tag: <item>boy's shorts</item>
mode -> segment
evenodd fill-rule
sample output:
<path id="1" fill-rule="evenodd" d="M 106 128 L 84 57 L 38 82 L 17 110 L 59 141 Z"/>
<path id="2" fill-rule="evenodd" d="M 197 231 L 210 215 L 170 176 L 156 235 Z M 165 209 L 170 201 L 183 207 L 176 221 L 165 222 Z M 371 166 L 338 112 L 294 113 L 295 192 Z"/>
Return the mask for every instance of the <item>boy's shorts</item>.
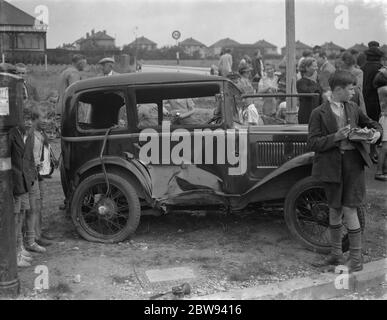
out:
<path id="1" fill-rule="evenodd" d="M 16 214 L 21 212 L 21 210 L 26 210 L 35 209 L 36 207 L 36 201 L 41 198 L 40 197 L 40 193 L 38 181 L 39 180 L 35 180 L 29 192 L 21 195 L 15 196 L 14 197 L 14 213 Z"/>
<path id="2" fill-rule="evenodd" d="M 341 183 L 324 183 L 324 187 L 327 198 L 328 205 L 330 208 L 339 209 L 343 207 L 356 208 L 363 204 L 365 196 L 365 184 L 364 161 L 360 153 L 356 150 L 347 150 L 342 155 L 342 174 Z"/>
<path id="3" fill-rule="evenodd" d="M 40 192 L 38 180 L 35 180 L 28 194 L 29 198 L 30 208 L 32 209 L 36 209 L 36 201 L 40 199 Z"/>
<path id="4" fill-rule="evenodd" d="M 22 210 L 28 210 L 30 209 L 30 205 L 29 194 L 27 193 L 25 193 L 20 195 L 14 196 L 14 212 L 15 214 L 19 214 L 21 211 Z"/>

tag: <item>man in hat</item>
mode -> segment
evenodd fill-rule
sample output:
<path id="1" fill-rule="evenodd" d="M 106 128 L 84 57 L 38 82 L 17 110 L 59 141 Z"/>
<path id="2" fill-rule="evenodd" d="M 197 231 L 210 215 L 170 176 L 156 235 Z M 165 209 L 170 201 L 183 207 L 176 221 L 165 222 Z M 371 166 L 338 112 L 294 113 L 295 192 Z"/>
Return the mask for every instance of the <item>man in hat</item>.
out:
<path id="1" fill-rule="evenodd" d="M 65 91 L 71 84 L 82 79 L 81 73 L 80 72 L 84 70 L 87 64 L 87 61 L 85 56 L 77 54 L 72 57 L 72 65 L 70 66 L 61 73 L 59 79 L 59 84 L 58 93 L 59 97 L 58 102 L 56 108 L 56 114 L 61 115 L 63 106 L 63 99 Z"/>
<path id="2" fill-rule="evenodd" d="M 252 94 L 254 93 L 254 89 L 252 85 L 250 80 L 251 76 L 251 71 L 253 70 L 250 66 L 246 64 L 243 64 L 239 66 L 239 73 L 241 77 L 236 84 L 239 89 L 245 94 Z"/>
<path id="3" fill-rule="evenodd" d="M 118 74 L 118 73 L 113 70 L 114 64 L 115 64 L 115 60 L 113 58 L 108 57 L 101 59 L 98 63 L 100 66 L 101 64 L 103 74 L 99 76 L 110 76 Z"/>
<path id="4" fill-rule="evenodd" d="M 363 67 L 367 60 L 365 52 L 360 52 L 357 56 L 357 64 L 359 67 Z M 371 49 L 369 48 L 375 47 L 379 48 L 380 46 L 380 44 L 376 41 L 370 41 L 368 44 L 368 48 Z"/>
<path id="5" fill-rule="evenodd" d="M 375 77 L 378 72 L 383 66 L 381 60 L 384 54 L 377 46 L 372 47 L 365 51 L 366 57 L 366 62 L 361 69 L 362 69 L 363 73 L 363 95 L 366 109 L 368 117 L 375 121 L 379 121 L 380 113 L 381 112 L 380 107 L 377 89 L 374 87 L 373 82 Z M 376 147 L 373 145 L 371 145 L 371 151 L 370 155 L 373 162 L 377 162 L 377 158 Z"/>
<path id="6" fill-rule="evenodd" d="M 39 102 L 40 100 L 36 87 L 31 83 L 30 79 L 27 78 L 27 68 L 25 64 L 21 63 L 18 63 L 15 65 L 16 69 L 16 74 L 23 78 L 24 82 L 23 95 L 24 100 L 31 100 Z"/>

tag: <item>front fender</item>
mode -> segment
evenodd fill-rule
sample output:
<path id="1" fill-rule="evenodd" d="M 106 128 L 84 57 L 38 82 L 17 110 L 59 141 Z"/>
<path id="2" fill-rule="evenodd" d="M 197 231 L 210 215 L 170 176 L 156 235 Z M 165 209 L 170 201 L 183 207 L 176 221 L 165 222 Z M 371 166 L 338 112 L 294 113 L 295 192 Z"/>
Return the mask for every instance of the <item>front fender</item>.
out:
<path id="1" fill-rule="evenodd" d="M 314 156 L 314 152 L 310 152 L 298 156 L 288 161 L 278 168 L 270 173 L 265 178 L 261 180 L 246 192 L 247 193 L 254 189 L 264 184 L 278 176 L 281 175 L 287 171 L 291 170 L 295 168 L 308 165 L 312 165 Z"/>
<path id="2" fill-rule="evenodd" d="M 103 159 L 105 165 L 107 166 L 111 165 L 123 168 L 126 171 L 132 174 L 136 179 L 140 185 L 143 189 L 145 198 L 151 199 L 152 191 L 152 186 L 150 174 L 146 168 L 142 163 L 135 159 L 125 159 L 120 157 L 114 156 L 104 156 Z M 77 170 L 74 181 L 76 186 L 79 182 L 80 177 L 88 171 L 96 167 L 101 167 L 101 162 L 99 158 L 94 158 L 83 165 Z"/>
<path id="3" fill-rule="evenodd" d="M 232 206 L 239 208 L 243 208 L 250 203 L 274 200 L 282 199 L 286 197 L 286 195 L 292 186 L 299 180 L 311 174 L 311 170 L 314 154 L 313 152 L 309 152 L 296 157 L 288 161 L 255 184 L 238 199 L 232 199 Z"/>

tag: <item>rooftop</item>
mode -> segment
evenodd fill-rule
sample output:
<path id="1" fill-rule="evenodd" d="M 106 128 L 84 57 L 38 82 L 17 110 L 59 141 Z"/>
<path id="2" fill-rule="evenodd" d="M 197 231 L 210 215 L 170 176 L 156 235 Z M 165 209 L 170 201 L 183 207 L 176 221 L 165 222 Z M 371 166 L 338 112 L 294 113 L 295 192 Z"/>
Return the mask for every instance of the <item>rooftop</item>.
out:
<path id="1" fill-rule="evenodd" d="M 207 47 L 204 44 L 191 37 L 184 40 L 185 41 L 180 42 L 180 45 L 185 46 L 198 46 Z"/>
<path id="2" fill-rule="evenodd" d="M 0 25 L 19 26 L 34 26 L 36 18 L 7 2 L 3 0 L 0 0 Z"/>
<path id="3" fill-rule="evenodd" d="M 228 38 L 224 38 L 224 39 L 219 40 L 210 46 L 210 48 L 217 47 L 223 47 L 239 45 L 240 44 L 236 41 L 232 39 Z"/>

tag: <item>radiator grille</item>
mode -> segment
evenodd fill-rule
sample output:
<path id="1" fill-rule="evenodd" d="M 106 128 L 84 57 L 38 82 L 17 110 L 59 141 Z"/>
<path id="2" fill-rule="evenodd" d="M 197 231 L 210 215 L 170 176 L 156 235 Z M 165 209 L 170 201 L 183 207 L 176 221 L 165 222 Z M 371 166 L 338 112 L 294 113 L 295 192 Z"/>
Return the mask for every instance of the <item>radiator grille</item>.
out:
<path id="1" fill-rule="evenodd" d="M 277 142 L 257 142 L 256 148 L 257 156 L 257 166 L 262 167 L 276 167 L 280 166 L 285 162 L 299 155 L 303 154 L 307 152 L 307 144 L 304 142 L 295 142 L 291 143 Z"/>

